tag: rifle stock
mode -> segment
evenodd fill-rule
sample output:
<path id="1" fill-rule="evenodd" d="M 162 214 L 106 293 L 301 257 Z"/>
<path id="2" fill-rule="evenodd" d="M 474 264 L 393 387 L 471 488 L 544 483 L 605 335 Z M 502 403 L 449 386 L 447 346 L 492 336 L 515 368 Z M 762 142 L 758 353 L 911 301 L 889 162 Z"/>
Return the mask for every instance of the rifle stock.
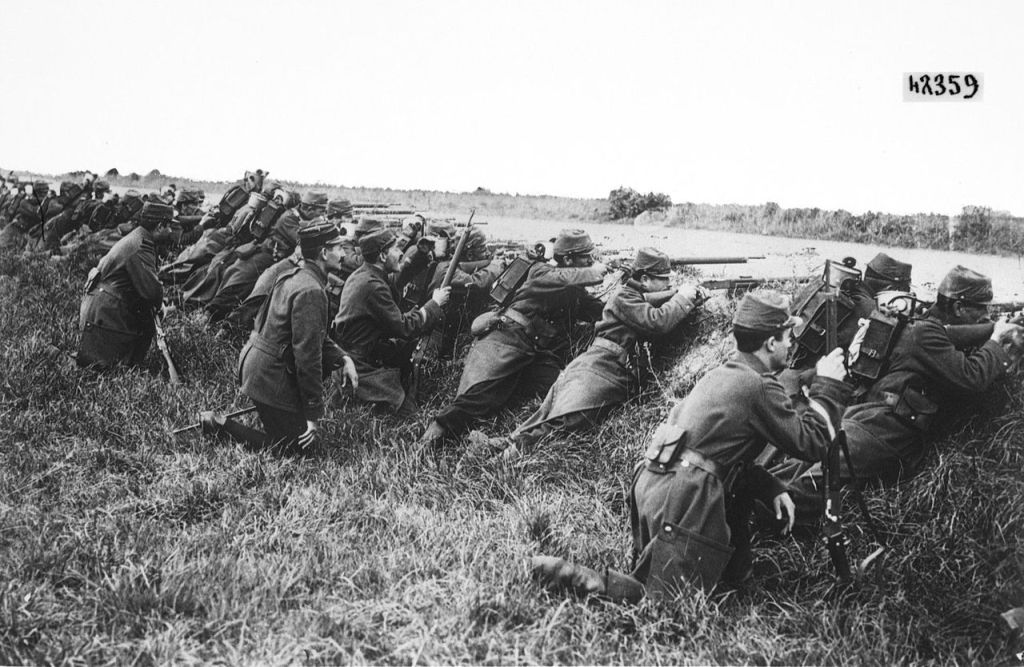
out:
<path id="1" fill-rule="evenodd" d="M 169 346 L 168 346 L 160 317 L 157 313 L 153 313 L 153 319 L 158 348 L 163 356 L 167 366 L 170 385 L 179 385 L 181 382 L 177 369 L 170 354 Z"/>

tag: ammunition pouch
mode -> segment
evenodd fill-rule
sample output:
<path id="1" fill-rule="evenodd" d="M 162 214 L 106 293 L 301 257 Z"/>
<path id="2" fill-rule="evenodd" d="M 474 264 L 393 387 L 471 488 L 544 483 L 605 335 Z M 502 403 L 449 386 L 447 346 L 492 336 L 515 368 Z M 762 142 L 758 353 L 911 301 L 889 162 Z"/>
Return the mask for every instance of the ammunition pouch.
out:
<path id="1" fill-rule="evenodd" d="M 886 396 L 887 402 L 893 402 L 893 412 L 903 423 L 925 433 L 933 422 L 938 411 L 938 405 L 919 391 L 911 387 L 907 387 L 898 395 Z"/>
<path id="2" fill-rule="evenodd" d="M 498 325 L 501 316 L 495 311 L 487 311 L 477 316 L 472 322 L 470 326 L 470 331 L 473 336 L 478 338 L 486 335 L 495 329 Z"/>

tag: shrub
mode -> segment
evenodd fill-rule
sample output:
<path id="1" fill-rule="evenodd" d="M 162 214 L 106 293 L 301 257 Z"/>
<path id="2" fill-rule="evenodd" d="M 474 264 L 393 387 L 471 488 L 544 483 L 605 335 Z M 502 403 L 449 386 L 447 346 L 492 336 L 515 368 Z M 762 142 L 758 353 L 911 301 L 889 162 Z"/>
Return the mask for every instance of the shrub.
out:
<path id="1" fill-rule="evenodd" d="M 609 214 L 611 219 L 633 218 L 648 210 L 663 210 L 672 206 L 671 198 L 667 194 L 650 192 L 645 195 L 630 188 L 620 187 L 609 194 L 609 203 L 610 207 Z"/>

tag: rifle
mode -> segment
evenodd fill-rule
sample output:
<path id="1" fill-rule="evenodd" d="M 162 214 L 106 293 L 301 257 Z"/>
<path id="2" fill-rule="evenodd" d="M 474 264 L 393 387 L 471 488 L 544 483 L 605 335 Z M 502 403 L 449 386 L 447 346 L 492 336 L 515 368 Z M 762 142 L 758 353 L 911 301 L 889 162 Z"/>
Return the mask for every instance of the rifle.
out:
<path id="1" fill-rule="evenodd" d="M 689 256 L 673 257 L 669 258 L 669 264 L 674 267 L 696 265 L 725 264 L 741 264 L 746 263 L 750 260 L 764 259 L 765 255 L 759 256 Z M 608 257 L 607 262 L 611 268 L 629 269 L 633 255 L 627 252 L 618 251 L 613 253 Z"/>
<path id="2" fill-rule="evenodd" d="M 475 214 L 475 208 L 472 208 L 467 223 L 460 235 L 439 288 L 449 288 L 457 270 L 473 225 L 473 218 Z M 443 323 L 419 339 L 411 357 L 412 367 L 413 388 L 418 385 L 420 366 L 428 348 L 435 347 L 431 343 L 442 335 Z"/>
<path id="3" fill-rule="evenodd" d="M 824 508 L 824 542 L 840 583 L 847 584 L 853 579 L 847 552 L 850 540 L 843 530 L 841 515 L 841 497 L 840 456 L 845 457 L 850 476 L 853 480 L 852 491 L 873 537 L 880 546 L 857 565 L 857 575 L 863 574 L 872 561 L 884 552 L 886 544 L 869 511 L 862 495 L 848 446 L 846 435 L 840 423 L 822 457 Z M 838 345 L 838 329 L 836 303 L 841 282 L 853 267 L 847 261 L 836 272 L 832 260 L 826 260 L 824 279 L 825 288 L 825 354 L 831 353 Z"/>
<path id="4" fill-rule="evenodd" d="M 173 430 L 171 435 L 176 436 L 194 430 L 198 430 L 202 428 L 202 422 L 198 422 L 184 427 Z M 247 408 L 243 408 L 231 413 L 224 415 L 225 419 L 230 419 L 250 413 L 256 410 L 255 405 Z"/>
<path id="5" fill-rule="evenodd" d="M 713 279 L 700 282 L 700 286 L 710 291 L 725 290 L 732 294 L 742 293 L 768 284 L 794 283 L 804 283 L 812 281 L 815 276 L 782 276 L 757 278 L 749 276 L 742 276 L 732 279 Z"/>
<path id="6" fill-rule="evenodd" d="M 844 534 L 840 512 L 840 455 L 845 445 L 846 434 L 840 423 L 822 456 L 824 507 L 824 542 L 840 583 L 848 583 L 852 577 L 846 550 L 850 542 L 848 537 Z M 836 307 L 837 289 L 832 286 L 831 273 L 831 260 L 826 260 L 825 279 L 826 288 L 825 303 L 826 325 L 825 337 L 826 341 L 825 354 L 829 354 L 838 346 L 837 317 Z"/>
<path id="7" fill-rule="evenodd" d="M 179 385 L 181 382 L 180 377 L 171 356 L 159 314 L 153 312 L 153 321 L 156 334 L 157 345 L 165 360 L 168 369 L 169 383 L 172 385 Z"/>

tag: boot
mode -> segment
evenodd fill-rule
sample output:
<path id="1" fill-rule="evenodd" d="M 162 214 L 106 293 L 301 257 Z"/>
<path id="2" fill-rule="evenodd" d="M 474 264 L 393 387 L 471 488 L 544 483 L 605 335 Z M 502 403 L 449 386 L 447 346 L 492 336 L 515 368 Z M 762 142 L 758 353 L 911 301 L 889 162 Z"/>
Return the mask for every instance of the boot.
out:
<path id="1" fill-rule="evenodd" d="M 602 595 L 607 592 L 605 578 L 597 572 L 589 568 L 571 563 L 561 558 L 541 555 L 532 557 L 530 561 L 530 567 L 532 576 L 547 587 L 554 590 L 567 588 L 582 596 L 593 595 Z"/>

